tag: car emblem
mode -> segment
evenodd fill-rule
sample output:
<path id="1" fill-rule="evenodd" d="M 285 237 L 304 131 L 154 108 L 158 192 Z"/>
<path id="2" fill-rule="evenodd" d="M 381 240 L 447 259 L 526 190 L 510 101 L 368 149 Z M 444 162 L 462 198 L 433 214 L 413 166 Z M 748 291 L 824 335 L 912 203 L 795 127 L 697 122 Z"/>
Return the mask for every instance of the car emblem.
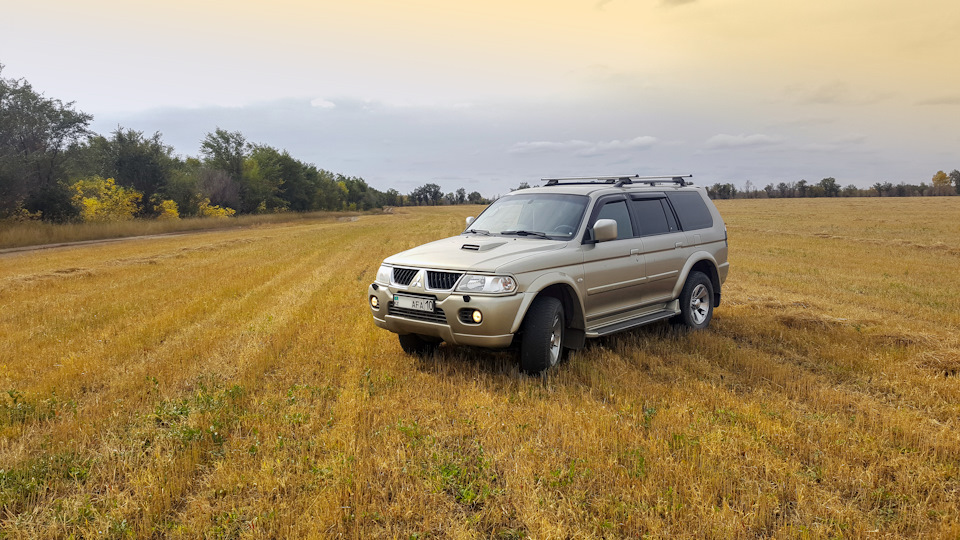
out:
<path id="1" fill-rule="evenodd" d="M 416 275 L 416 276 L 410 286 L 412 287 L 423 288 L 422 281 L 423 272 L 421 269 Z"/>

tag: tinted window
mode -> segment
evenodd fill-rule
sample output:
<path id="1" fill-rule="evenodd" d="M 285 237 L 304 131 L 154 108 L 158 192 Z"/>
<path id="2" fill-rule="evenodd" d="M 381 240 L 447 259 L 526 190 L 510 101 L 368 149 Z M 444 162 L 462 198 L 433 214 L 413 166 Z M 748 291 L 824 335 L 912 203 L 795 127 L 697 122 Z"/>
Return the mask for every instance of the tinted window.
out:
<path id="1" fill-rule="evenodd" d="M 641 199 L 631 201 L 631 205 L 634 211 L 639 227 L 641 236 L 648 236 L 662 234 L 670 232 L 670 229 L 664 209 L 660 199 Z"/>
<path id="2" fill-rule="evenodd" d="M 612 202 L 607 203 L 602 207 L 597 217 L 597 220 L 604 219 L 611 219 L 617 222 L 618 234 L 617 239 L 632 238 L 634 236 L 630 219 L 625 200 Z"/>
<path id="3" fill-rule="evenodd" d="M 522 230 L 543 232 L 557 239 L 570 239 L 578 228 L 589 199 L 580 195 L 556 194 L 540 194 L 505 195 L 489 206 L 467 229 L 483 230 L 496 234 L 511 230 Z"/>
<path id="4" fill-rule="evenodd" d="M 698 229 L 709 228 L 713 226 L 713 219 L 699 192 L 685 191 L 683 192 L 668 192 L 667 196 L 675 209 L 680 222 L 681 227 L 685 230 L 694 230 Z"/>
<path id="5" fill-rule="evenodd" d="M 669 226 L 670 231 L 676 231 L 680 229 L 678 225 L 672 209 L 666 199 L 660 199 L 661 204 L 667 218 Z"/>

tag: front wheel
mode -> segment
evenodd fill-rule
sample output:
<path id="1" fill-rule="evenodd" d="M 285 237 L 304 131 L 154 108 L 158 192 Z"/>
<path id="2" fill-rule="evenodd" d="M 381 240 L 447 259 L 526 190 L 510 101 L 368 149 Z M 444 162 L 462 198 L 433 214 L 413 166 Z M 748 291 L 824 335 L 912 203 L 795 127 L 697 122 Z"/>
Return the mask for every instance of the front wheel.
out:
<path id="1" fill-rule="evenodd" d="M 690 328 L 697 330 L 705 328 L 712 318 L 714 292 L 712 283 L 708 276 L 700 272 L 691 272 L 681 292 L 679 300 L 681 312 L 677 321 Z"/>
<path id="2" fill-rule="evenodd" d="M 562 304 L 557 298 L 543 296 L 536 298 L 532 304 L 525 318 L 520 352 L 521 368 L 526 374 L 537 374 L 559 363 L 562 357 L 565 322 L 564 312 Z"/>

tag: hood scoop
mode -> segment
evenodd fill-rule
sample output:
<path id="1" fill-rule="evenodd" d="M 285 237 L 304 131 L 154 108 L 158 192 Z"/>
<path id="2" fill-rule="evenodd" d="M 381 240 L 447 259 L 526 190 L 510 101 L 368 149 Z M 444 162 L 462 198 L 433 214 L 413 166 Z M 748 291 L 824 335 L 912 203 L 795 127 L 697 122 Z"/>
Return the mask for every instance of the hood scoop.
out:
<path id="1" fill-rule="evenodd" d="M 461 250 L 483 252 L 491 250 L 505 244 L 505 241 L 498 242 L 492 242 L 480 244 L 464 244 L 461 246 Z"/>

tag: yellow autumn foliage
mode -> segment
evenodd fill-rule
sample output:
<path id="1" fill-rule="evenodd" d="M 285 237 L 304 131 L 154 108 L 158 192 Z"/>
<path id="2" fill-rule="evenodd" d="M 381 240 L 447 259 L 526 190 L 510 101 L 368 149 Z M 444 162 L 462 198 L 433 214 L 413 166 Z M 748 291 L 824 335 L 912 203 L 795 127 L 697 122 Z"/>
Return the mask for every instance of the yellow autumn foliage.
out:
<path id="1" fill-rule="evenodd" d="M 104 179 L 98 176 L 78 180 L 71 187 L 74 192 L 73 201 L 79 208 L 83 222 L 108 222 L 132 220 L 139 208 L 139 204 L 142 198 L 142 194 L 135 190 L 116 185 L 115 180 L 111 178 Z"/>
<path id="2" fill-rule="evenodd" d="M 154 206 L 154 210 L 157 214 L 157 220 L 179 220 L 180 218 L 178 206 L 174 200 L 163 200 L 158 204 Z"/>
<path id="3" fill-rule="evenodd" d="M 227 207 L 221 207 L 217 205 L 211 205 L 209 198 L 205 198 L 201 202 L 198 209 L 198 214 L 200 217 L 215 218 L 225 218 L 234 216 L 236 212 L 234 209 Z"/>

